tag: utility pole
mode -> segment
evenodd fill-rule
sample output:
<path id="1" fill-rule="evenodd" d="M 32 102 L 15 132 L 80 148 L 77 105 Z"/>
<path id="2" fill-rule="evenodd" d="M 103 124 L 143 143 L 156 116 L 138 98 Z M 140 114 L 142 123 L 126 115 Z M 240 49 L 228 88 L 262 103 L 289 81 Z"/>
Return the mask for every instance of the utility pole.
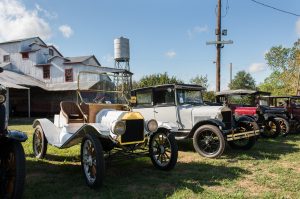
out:
<path id="1" fill-rule="evenodd" d="M 216 44 L 217 51 L 216 58 L 216 92 L 220 91 L 220 82 L 221 58 L 221 50 L 222 44 Z M 221 0 L 218 0 L 218 6 L 217 10 L 218 10 L 217 16 L 217 20 L 216 37 L 216 41 L 219 42 L 221 41 Z"/>
<path id="2" fill-rule="evenodd" d="M 232 63 L 230 63 L 230 83 L 232 83 Z"/>
<path id="3" fill-rule="evenodd" d="M 216 92 L 220 91 L 220 87 L 221 81 L 220 83 L 221 75 L 221 48 L 225 47 L 224 46 L 224 44 L 232 44 L 233 42 L 232 40 L 224 41 L 220 40 L 222 39 L 222 35 L 226 36 L 227 34 L 227 30 L 222 30 L 221 25 L 221 16 L 222 18 L 221 11 L 221 0 L 218 0 L 217 11 L 218 9 L 217 16 L 217 26 L 215 31 L 216 37 L 216 41 L 209 41 L 205 43 L 208 45 L 216 45 L 217 54 L 216 55 L 216 62 L 215 60 L 216 66 Z"/>

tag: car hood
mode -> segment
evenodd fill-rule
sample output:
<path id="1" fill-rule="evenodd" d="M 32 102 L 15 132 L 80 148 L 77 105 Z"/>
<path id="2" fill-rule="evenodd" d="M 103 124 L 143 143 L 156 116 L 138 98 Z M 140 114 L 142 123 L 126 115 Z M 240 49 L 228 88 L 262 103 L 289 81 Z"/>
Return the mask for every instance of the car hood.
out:
<path id="1" fill-rule="evenodd" d="M 213 119 L 217 117 L 218 114 L 220 114 L 223 107 L 224 106 L 200 106 L 198 107 L 193 107 L 192 110 L 192 115 L 195 117 L 201 117 L 203 119 L 209 119 L 213 118 Z"/>

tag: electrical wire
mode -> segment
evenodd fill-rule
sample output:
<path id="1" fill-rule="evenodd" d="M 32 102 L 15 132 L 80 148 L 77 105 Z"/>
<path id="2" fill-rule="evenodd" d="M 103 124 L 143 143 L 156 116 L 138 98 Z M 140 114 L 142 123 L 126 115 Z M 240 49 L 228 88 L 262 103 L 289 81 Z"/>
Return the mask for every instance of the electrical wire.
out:
<path id="1" fill-rule="evenodd" d="M 229 8 L 229 2 L 228 1 L 230 0 L 227 0 L 226 6 L 225 15 L 222 16 L 223 18 L 227 16 Z M 217 17 L 217 12 L 218 6 L 217 4 L 215 10 L 215 14 Z"/>
<path id="2" fill-rule="evenodd" d="M 275 10 L 281 12 L 286 13 L 284 14 L 289 14 L 295 16 L 300 17 L 300 14 L 298 14 L 287 11 L 274 7 L 263 3 L 255 0 L 249 0 L 253 2 L 261 5 Z"/>

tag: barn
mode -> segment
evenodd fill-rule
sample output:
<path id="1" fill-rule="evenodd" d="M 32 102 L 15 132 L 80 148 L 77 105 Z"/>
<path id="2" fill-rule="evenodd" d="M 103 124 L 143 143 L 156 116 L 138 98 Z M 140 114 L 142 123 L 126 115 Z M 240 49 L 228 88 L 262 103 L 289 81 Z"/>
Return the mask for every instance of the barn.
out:
<path id="1" fill-rule="evenodd" d="M 59 111 L 59 101 L 66 100 L 76 101 L 77 78 L 79 71 L 113 71 L 113 68 L 102 67 L 100 63 L 94 55 L 71 57 L 65 57 L 52 45 L 47 45 L 40 37 L 28 38 L 0 43 L 0 66 L 5 70 L 0 75 L 0 83 L 6 87 L 8 92 L 7 110 L 11 116 L 50 116 Z"/>

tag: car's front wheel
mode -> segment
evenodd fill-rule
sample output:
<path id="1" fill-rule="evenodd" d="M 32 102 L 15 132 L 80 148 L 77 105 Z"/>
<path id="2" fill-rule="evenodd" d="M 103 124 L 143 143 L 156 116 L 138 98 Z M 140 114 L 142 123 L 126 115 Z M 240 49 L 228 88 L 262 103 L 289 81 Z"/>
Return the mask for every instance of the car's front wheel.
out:
<path id="1" fill-rule="evenodd" d="M 280 131 L 280 126 L 278 121 L 277 121 L 273 118 L 269 118 L 271 119 L 266 120 L 264 125 L 264 129 L 262 133 L 261 134 L 262 137 L 269 138 L 275 138 L 279 135 L 281 130 Z"/>
<path id="2" fill-rule="evenodd" d="M 159 131 L 154 133 L 150 136 L 149 145 L 149 152 L 151 160 L 154 166 L 159 169 L 164 170 L 170 170 L 174 168 L 177 162 L 178 154 L 178 146 L 174 135 L 166 131 Z"/>
<path id="3" fill-rule="evenodd" d="M 229 141 L 228 143 L 231 148 L 233 149 L 237 149 L 248 150 L 252 148 L 255 145 L 256 141 L 256 136 L 252 136 L 252 137 L 240 139 L 238 140 Z M 237 125 L 241 131 L 239 132 L 253 131 L 251 130 L 259 131 L 259 127 L 256 122 L 241 122 Z"/>
<path id="4" fill-rule="evenodd" d="M 35 157 L 41 159 L 43 159 L 45 157 L 47 149 L 47 145 L 48 143 L 44 133 L 43 130 L 40 125 L 37 125 L 34 132 L 33 137 L 33 152 Z"/>
<path id="5" fill-rule="evenodd" d="M 0 150 L 0 179 L 0 198 L 5 198 L 9 199 L 22 198 L 24 188 L 25 178 L 25 157 L 24 150 L 21 143 L 12 141 L 4 143 L 0 143 L 1 146 Z"/>
<path id="6" fill-rule="evenodd" d="M 215 158 L 219 157 L 223 154 L 225 147 L 225 140 L 223 135 L 219 128 L 215 126 L 211 125 L 203 125 L 198 128 L 195 132 L 193 138 L 193 145 L 196 151 L 202 156 L 210 158 Z"/>
<path id="7" fill-rule="evenodd" d="M 95 189 L 101 187 L 101 186 L 103 182 L 105 170 L 105 162 L 104 158 L 103 149 L 100 140 L 93 134 L 87 134 L 84 138 L 81 145 L 81 163 L 82 171 L 84 175 L 85 179 L 86 182 L 89 187 Z"/>
<path id="8" fill-rule="evenodd" d="M 279 123 L 280 129 L 281 134 L 283 135 L 287 135 L 290 131 L 290 126 L 287 120 L 283 118 L 278 117 L 274 119 Z"/>

